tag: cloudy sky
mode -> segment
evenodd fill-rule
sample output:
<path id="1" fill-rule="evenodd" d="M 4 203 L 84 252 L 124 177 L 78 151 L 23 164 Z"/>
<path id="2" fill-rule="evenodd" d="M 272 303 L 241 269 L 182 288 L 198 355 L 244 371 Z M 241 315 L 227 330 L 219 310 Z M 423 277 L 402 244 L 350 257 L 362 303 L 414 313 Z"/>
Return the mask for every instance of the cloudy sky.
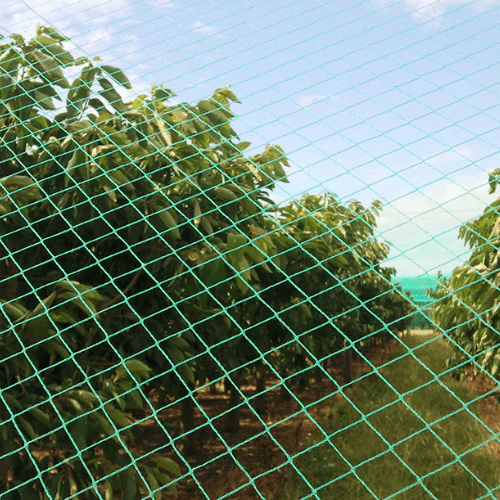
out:
<path id="1" fill-rule="evenodd" d="M 290 182 L 276 192 L 276 199 L 286 201 L 304 192 L 331 191 L 344 200 L 358 199 L 366 203 L 378 198 L 386 205 L 378 225 L 381 236 L 392 243 L 391 263 L 401 275 L 436 274 L 438 270 L 448 273 L 469 255 L 456 235 L 463 222 L 477 217 L 495 197 L 487 195 L 488 172 L 499 167 L 500 41 L 500 0 L 336 0 L 329 2 L 317 0 L 211 0 L 11 0 L 3 5 L 0 33 L 33 34 L 37 24 L 54 26 L 72 39 L 75 51 L 101 56 L 105 62 L 124 68 L 138 94 L 158 82 L 175 91 L 183 101 L 193 102 L 206 97 L 216 88 L 230 84 L 243 103 L 232 108 L 239 116 L 234 126 L 243 140 L 249 140 L 257 151 L 267 143 L 281 144 L 291 160 Z"/>

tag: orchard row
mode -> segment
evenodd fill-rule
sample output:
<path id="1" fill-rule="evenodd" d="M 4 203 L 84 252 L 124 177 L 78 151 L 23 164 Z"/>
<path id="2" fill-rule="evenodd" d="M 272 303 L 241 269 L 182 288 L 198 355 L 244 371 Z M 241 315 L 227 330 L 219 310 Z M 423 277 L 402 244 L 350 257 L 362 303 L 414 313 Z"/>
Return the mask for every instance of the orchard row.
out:
<path id="1" fill-rule="evenodd" d="M 287 182 L 288 161 L 280 146 L 267 146 L 262 152 L 245 153 L 252 148 L 233 131 L 231 104 L 239 102 L 230 88 L 222 88 L 195 105 L 177 101 L 175 93 L 160 86 L 128 103 L 122 97 L 132 85 L 120 69 L 85 58 L 75 59 L 63 46 L 66 39 L 50 28 L 41 28 L 31 41 L 14 34 L 0 46 L 0 294 L 2 313 L 0 329 L 0 484 L 8 499 L 67 498 L 79 492 L 84 499 L 121 494 L 126 500 L 157 489 L 174 481 L 180 466 L 164 456 L 135 457 L 128 446 L 133 437 L 135 415 L 152 408 L 152 392 L 159 394 L 162 406 L 173 400 L 193 401 L 198 389 L 226 378 L 233 394 L 255 372 L 277 375 L 288 391 L 298 384 L 305 386 L 333 354 L 350 349 L 354 351 L 408 327 L 413 309 L 407 297 L 390 283 L 395 270 L 382 266 L 390 248 L 373 236 L 380 203 L 365 207 L 357 201 L 343 202 L 330 193 L 308 195 L 277 206 L 271 195 L 277 182 Z"/>

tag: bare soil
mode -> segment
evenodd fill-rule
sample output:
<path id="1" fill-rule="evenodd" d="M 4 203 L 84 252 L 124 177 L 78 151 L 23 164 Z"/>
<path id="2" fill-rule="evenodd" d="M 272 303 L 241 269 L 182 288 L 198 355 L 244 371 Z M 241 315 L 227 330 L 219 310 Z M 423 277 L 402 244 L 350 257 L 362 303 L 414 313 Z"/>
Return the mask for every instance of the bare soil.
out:
<path id="1" fill-rule="evenodd" d="M 463 379 L 468 388 L 476 394 L 480 398 L 478 402 L 481 411 L 480 415 L 482 419 L 492 432 L 498 435 L 500 432 L 500 407 L 499 402 L 500 394 L 500 390 L 498 382 L 482 374 L 474 374 L 473 368 L 469 367 L 465 371 Z M 500 444 L 496 440 L 491 443 L 490 450 L 492 454 L 496 459 L 500 459 Z"/>
<path id="2" fill-rule="evenodd" d="M 325 418 L 332 418 L 330 405 L 342 399 L 338 389 L 344 385 L 344 360 L 339 356 L 328 371 L 329 375 L 313 381 L 310 387 L 302 391 L 294 390 L 292 396 L 285 398 L 278 379 L 269 378 L 266 382 L 268 410 L 264 415 L 258 415 L 251 406 L 252 399 L 242 408 L 240 429 L 237 433 L 225 430 L 226 415 L 221 415 L 229 408 L 229 398 L 219 383 L 215 394 L 206 388 L 199 392 L 194 422 L 198 428 L 195 435 L 196 451 L 190 456 L 183 457 L 182 440 L 177 440 L 178 455 L 171 447 L 164 447 L 164 455 L 169 456 L 179 463 L 183 460 L 182 473 L 187 476 L 177 484 L 180 500 L 191 500 L 204 498 L 217 499 L 227 494 L 227 498 L 233 500 L 273 499 L 285 475 L 291 469 L 290 460 L 302 449 L 304 440 L 320 427 L 319 422 Z M 133 449 L 139 456 L 166 446 L 168 441 L 165 431 L 160 427 L 165 426 L 172 437 L 181 436 L 179 404 L 157 413 L 156 419 L 151 418 L 139 424 Z M 391 360 L 399 343 L 396 339 L 374 347 L 365 356 L 374 367 Z M 355 356 L 352 361 L 352 382 L 348 387 L 355 392 L 368 381 L 359 378 L 374 371 L 366 361 Z M 241 387 L 247 399 L 256 393 L 255 384 Z M 174 498 L 169 494 L 165 493 L 164 498 Z"/>
<path id="3" fill-rule="evenodd" d="M 182 472 L 185 477 L 177 484 L 179 500 L 216 499 L 223 497 L 233 500 L 273 499 L 286 474 L 291 470 L 290 462 L 297 453 L 301 451 L 307 438 L 320 428 L 321 419 L 332 418 L 331 404 L 343 399 L 338 389 L 344 385 L 344 360 L 340 357 L 333 362 L 333 368 L 328 370 L 329 375 L 313 381 L 310 387 L 302 391 L 294 390 L 293 397 L 285 398 L 278 379 L 269 378 L 266 382 L 268 410 L 265 415 L 260 415 L 251 407 L 252 399 L 242 408 L 240 429 L 237 433 L 225 430 L 226 415 L 222 415 L 229 407 L 229 395 L 225 393 L 221 384 L 217 384 L 217 393 L 212 393 L 208 388 L 198 392 L 195 423 L 198 428 L 195 437 L 195 452 L 190 456 L 183 457 L 182 440 L 176 440 L 178 452 L 174 452 L 171 447 L 165 448 L 165 454 L 178 462 L 184 461 Z M 176 405 L 158 413 L 155 420 L 151 419 L 139 424 L 138 438 L 135 442 L 134 451 L 140 455 L 156 450 L 168 443 L 163 425 L 174 438 L 181 436 L 180 419 L 180 406 Z M 481 397 L 479 401 L 483 420 L 493 432 L 500 433 L 500 407 L 497 401 L 499 384 L 484 375 L 474 375 L 472 369 L 465 371 L 464 381 L 469 389 Z M 365 360 L 355 356 L 352 361 L 352 373 L 353 381 L 349 386 L 352 391 L 362 390 L 365 385 L 370 383 L 370 377 L 363 377 L 374 371 Z M 379 366 L 393 358 L 399 345 L 398 340 L 394 339 L 385 344 L 373 347 L 366 357 L 374 367 Z M 256 391 L 255 385 L 248 385 L 241 388 L 246 397 L 250 398 Z M 496 458 L 500 458 L 500 446 L 496 444 L 491 446 L 491 452 Z M 163 498 L 175 498 L 171 494 L 165 493 Z M 433 333 L 428 331 L 414 331 L 423 334 Z"/>

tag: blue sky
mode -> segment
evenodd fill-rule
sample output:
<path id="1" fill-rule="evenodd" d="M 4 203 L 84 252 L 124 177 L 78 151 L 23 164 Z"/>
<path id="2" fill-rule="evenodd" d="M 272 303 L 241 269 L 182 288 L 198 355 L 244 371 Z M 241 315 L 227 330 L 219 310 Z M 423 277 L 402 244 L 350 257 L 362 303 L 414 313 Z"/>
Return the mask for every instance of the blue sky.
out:
<path id="1" fill-rule="evenodd" d="M 275 199 L 286 201 L 306 191 L 330 190 L 344 200 L 355 198 L 367 203 L 377 198 L 386 205 L 377 225 L 381 236 L 392 243 L 391 263 L 401 275 L 448 273 L 469 255 L 457 236 L 461 223 L 478 216 L 495 197 L 487 195 L 487 173 L 499 167 L 500 117 L 500 0 L 404 0 L 323 1 L 163 0 L 9 0 L 0 21 L 0 33 L 33 34 L 37 24 L 52 25 L 71 38 L 76 50 L 102 57 L 105 62 L 124 68 L 138 94 L 158 82 L 178 93 L 180 100 L 193 102 L 206 97 L 216 88 L 230 84 L 243 104 L 232 107 L 239 117 L 234 126 L 242 139 L 251 141 L 254 150 L 261 150 L 267 142 L 282 145 L 291 160 L 290 183 L 276 191 Z"/>

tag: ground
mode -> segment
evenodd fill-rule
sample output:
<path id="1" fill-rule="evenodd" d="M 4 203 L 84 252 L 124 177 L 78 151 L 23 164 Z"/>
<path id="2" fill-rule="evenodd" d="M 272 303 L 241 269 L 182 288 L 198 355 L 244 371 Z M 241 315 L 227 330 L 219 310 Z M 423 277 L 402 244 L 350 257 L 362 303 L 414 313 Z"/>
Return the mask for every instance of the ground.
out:
<path id="1" fill-rule="evenodd" d="M 195 439 L 196 451 L 182 467 L 182 472 L 187 475 L 178 487 L 180 500 L 194 500 L 200 498 L 217 499 L 229 494 L 226 498 L 233 500 L 273 499 L 280 484 L 291 467 L 288 460 L 303 449 L 304 443 L 310 435 L 320 428 L 319 423 L 323 418 L 332 418 L 331 403 L 340 400 L 338 388 L 344 384 L 342 364 L 339 358 L 336 368 L 329 370 L 330 378 L 324 377 L 303 391 L 295 391 L 293 398 L 285 399 L 277 379 L 268 379 L 266 388 L 274 388 L 267 393 L 268 412 L 260 417 L 247 406 L 242 412 L 240 432 L 229 432 L 224 429 L 224 417 L 216 417 L 228 409 L 229 397 L 220 386 L 216 394 L 204 389 L 196 401 L 212 424 L 203 426 L 207 421 L 200 410 L 196 410 L 196 426 L 202 426 Z M 481 398 L 480 404 L 484 421 L 493 432 L 500 432 L 500 408 L 495 394 L 491 394 L 497 386 L 493 380 L 480 375 L 475 375 L 468 369 L 464 376 L 464 383 Z M 152 451 L 167 444 L 165 433 L 152 418 L 139 425 L 138 435 L 134 449 L 140 455 Z M 373 347 L 367 356 L 373 366 L 378 366 L 393 358 L 401 340 L 394 339 L 386 344 Z M 374 371 L 367 362 L 358 358 L 353 360 L 353 383 L 350 387 L 352 391 L 365 390 L 369 382 L 364 375 Z M 180 421 L 180 408 L 174 406 L 157 414 L 159 421 L 167 427 L 173 436 L 180 435 L 180 427 L 168 423 Z M 255 385 L 242 386 L 242 390 L 248 398 L 255 393 Z M 492 453 L 500 459 L 500 446 L 492 446 Z M 169 453 L 178 463 L 180 456 Z M 167 494 L 163 498 L 175 498 Z M 252 478 L 255 488 L 250 485 Z"/>
<path id="2" fill-rule="evenodd" d="M 301 391 L 294 391 L 294 398 L 284 398 L 277 379 L 267 379 L 266 388 L 274 388 L 267 393 L 268 412 L 260 417 L 248 407 L 242 410 L 240 432 L 228 432 L 224 430 L 224 418 L 215 418 L 228 408 L 229 398 L 219 386 L 216 395 L 204 390 L 197 399 L 198 404 L 212 421 L 212 426 L 204 425 L 195 439 L 198 444 L 195 453 L 187 459 L 192 472 L 179 486 L 179 500 L 190 500 L 205 498 L 216 499 L 234 491 L 228 498 L 232 500 L 272 499 L 280 483 L 291 466 L 286 461 L 301 450 L 304 442 L 319 426 L 320 419 L 332 416 L 328 405 L 339 399 L 338 387 L 344 385 L 342 363 L 339 358 L 335 368 L 328 370 L 331 378 L 325 377 L 319 381 L 314 380 L 309 388 Z M 140 455 L 167 444 L 165 433 L 152 418 L 139 425 L 134 450 Z M 384 345 L 375 346 L 366 356 L 375 367 L 388 361 L 399 344 L 394 340 Z M 156 415 L 163 424 L 180 421 L 180 408 L 174 406 Z M 352 365 L 353 377 L 355 381 L 372 370 L 366 361 L 354 359 Z M 197 427 L 208 421 L 198 409 L 195 417 Z M 255 393 L 255 385 L 241 387 L 247 397 Z M 180 434 L 180 429 L 175 426 L 169 428 L 173 435 Z M 354 390 L 365 381 L 353 383 L 350 387 Z M 249 483 L 251 477 L 262 498 Z M 183 465 L 182 472 L 188 474 L 188 465 Z M 179 462 L 179 457 L 169 453 L 172 458 Z"/>

